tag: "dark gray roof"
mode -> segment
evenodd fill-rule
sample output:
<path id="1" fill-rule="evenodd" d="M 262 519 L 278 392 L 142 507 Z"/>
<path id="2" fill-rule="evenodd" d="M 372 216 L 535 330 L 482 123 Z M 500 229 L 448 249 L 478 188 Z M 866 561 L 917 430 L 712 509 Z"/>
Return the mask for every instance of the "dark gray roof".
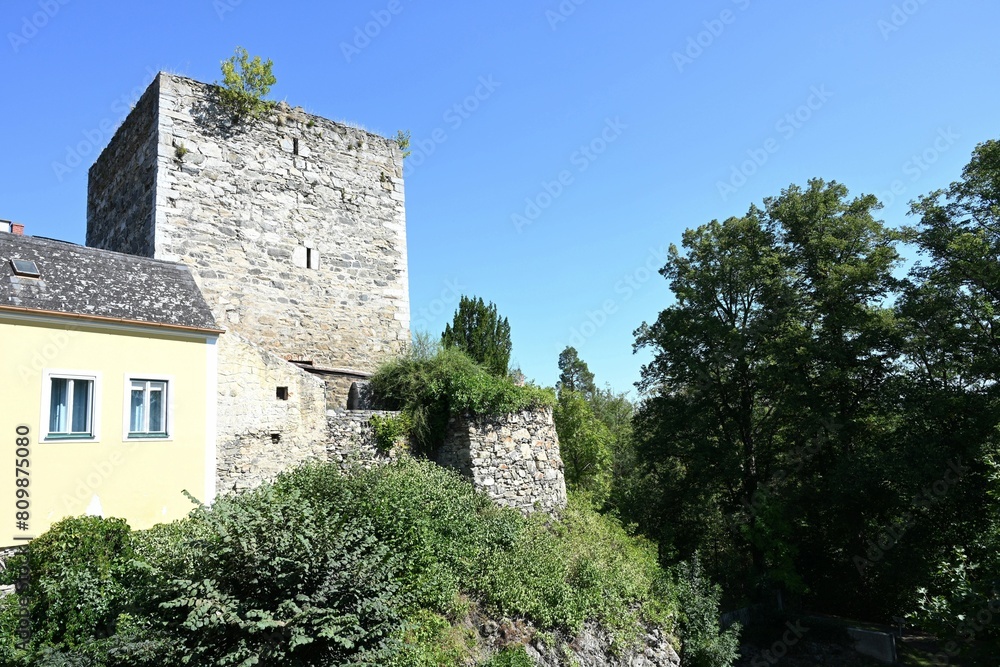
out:
<path id="1" fill-rule="evenodd" d="M 218 329 L 211 311 L 187 267 L 181 264 L 134 256 L 36 237 L 0 233 L 0 307 L 15 307 L 80 316 L 121 320 L 131 322 L 214 330 Z M 10 259 L 33 260 L 37 265 L 41 277 L 33 278 L 15 275 Z"/>

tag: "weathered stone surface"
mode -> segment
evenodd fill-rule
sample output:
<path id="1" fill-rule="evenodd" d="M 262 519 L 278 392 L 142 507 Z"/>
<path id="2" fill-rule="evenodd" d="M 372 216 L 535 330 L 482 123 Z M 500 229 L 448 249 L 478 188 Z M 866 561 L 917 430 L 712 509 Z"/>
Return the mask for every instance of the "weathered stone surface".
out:
<path id="1" fill-rule="evenodd" d="M 284 469 L 308 460 L 325 460 L 327 455 L 327 431 L 325 385 L 321 379 L 254 345 L 237 334 L 228 333 L 220 337 L 218 345 L 219 377 L 217 480 L 219 491 L 248 489 L 273 478 Z M 279 388 L 284 388 L 286 398 L 279 398 Z"/>
<path id="2" fill-rule="evenodd" d="M 160 85 L 158 77 L 142 95 L 97 162 L 90 168 L 87 209 L 87 245 L 147 257 L 154 257 L 154 211 L 156 203 L 156 172 L 158 167 L 157 110 Z"/>
<path id="3" fill-rule="evenodd" d="M 323 379 L 300 368 L 234 334 L 225 334 L 219 340 L 219 396 L 217 482 L 220 491 L 249 489 L 271 480 L 284 470 L 307 461 L 331 461 L 346 466 L 358 464 L 367 466 L 392 460 L 395 456 L 380 453 L 375 446 L 373 431 L 369 423 L 372 415 L 389 413 L 370 411 L 328 411 L 326 405 L 326 386 Z"/>
<path id="4" fill-rule="evenodd" d="M 511 506 L 527 513 L 539 509 L 550 513 L 566 505 L 566 487 L 557 436 L 550 409 L 534 411 L 528 411 L 495 417 L 471 416 L 453 417 L 449 423 L 447 438 L 435 458 L 439 464 L 455 469 L 470 480 L 477 489 L 483 490 L 500 505 Z"/>
<path id="5" fill-rule="evenodd" d="M 399 414 L 395 412 L 376 410 L 337 410 L 327 412 L 328 435 L 327 448 L 327 460 L 339 464 L 345 471 L 357 466 L 365 468 L 390 462 L 398 458 L 403 450 L 398 447 L 389 452 L 382 452 L 376 445 L 373 428 L 369 422 L 374 415 L 386 416 Z"/>
<path id="6" fill-rule="evenodd" d="M 374 394 L 373 388 L 369 382 L 363 381 L 359 382 L 352 382 L 348 393 L 347 410 L 372 410 L 378 408 L 378 402 Z"/>
<path id="7" fill-rule="evenodd" d="M 391 140 L 283 106 L 265 120 L 233 127 L 215 104 L 214 87 L 179 76 L 160 73 L 90 171 L 87 245 L 190 264 L 219 324 L 284 358 L 311 361 L 317 366 L 370 372 L 382 361 L 401 351 L 409 340 L 409 308 L 401 152 Z M 331 397 L 331 406 L 344 407 L 347 395 Z M 330 383 L 335 394 L 350 384 Z"/>

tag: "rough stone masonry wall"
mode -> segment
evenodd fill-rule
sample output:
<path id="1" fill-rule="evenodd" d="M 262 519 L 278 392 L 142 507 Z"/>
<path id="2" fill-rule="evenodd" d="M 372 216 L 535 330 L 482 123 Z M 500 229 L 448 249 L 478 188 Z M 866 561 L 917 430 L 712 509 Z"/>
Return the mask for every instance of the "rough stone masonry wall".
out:
<path id="1" fill-rule="evenodd" d="M 563 466 L 551 410 L 537 410 L 492 417 L 453 417 L 449 423 L 447 437 L 436 458 L 439 464 L 453 468 L 472 481 L 475 488 L 483 490 L 500 505 L 515 507 L 527 513 L 537 508 L 549 512 L 565 506 L 567 500 Z"/>
<path id="2" fill-rule="evenodd" d="M 327 432 L 325 386 L 323 381 L 275 355 L 269 353 L 234 334 L 228 333 L 219 337 L 219 394 L 217 428 L 217 487 L 220 492 L 252 488 L 273 478 L 284 469 L 310 459 L 327 459 Z M 287 388 L 287 399 L 278 398 L 278 387 Z"/>
<path id="3" fill-rule="evenodd" d="M 157 127 L 159 88 L 158 78 L 149 86 L 89 172 L 87 211 L 88 224 L 86 238 L 88 246 L 148 257 L 154 257 L 154 214 L 156 175 L 158 163 Z"/>
<path id="4" fill-rule="evenodd" d="M 158 165 L 155 176 L 155 257 L 189 264 L 220 325 L 285 358 L 312 360 L 316 366 L 370 371 L 387 358 L 399 353 L 409 340 L 409 310 L 402 157 L 395 142 L 281 105 L 268 119 L 232 128 L 214 102 L 213 87 L 182 77 L 161 73 L 147 95 L 158 101 L 158 109 L 138 106 L 92 170 L 90 199 L 95 202 L 107 200 L 110 192 L 149 187 L 149 170 L 131 170 L 124 146 L 148 142 L 149 116 L 154 118 Z M 139 224 L 123 201 L 109 200 L 106 206 L 94 206 L 88 219 L 88 244 L 131 252 L 131 247 L 118 247 L 118 220 Z"/>
<path id="5" fill-rule="evenodd" d="M 365 468 L 395 460 L 400 452 L 395 449 L 391 452 L 382 452 L 376 445 L 374 430 L 370 424 L 371 418 L 376 415 L 382 416 L 397 415 L 397 412 L 370 410 L 345 410 L 341 409 L 328 411 L 327 416 L 328 431 L 327 460 L 339 464 L 345 472 L 353 466 Z"/>

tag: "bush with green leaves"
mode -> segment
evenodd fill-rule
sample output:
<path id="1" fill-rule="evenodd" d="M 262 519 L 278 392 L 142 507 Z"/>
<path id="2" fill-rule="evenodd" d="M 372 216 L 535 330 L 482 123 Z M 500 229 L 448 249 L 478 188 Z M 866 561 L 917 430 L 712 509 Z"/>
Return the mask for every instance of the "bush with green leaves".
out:
<path id="1" fill-rule="evenodd" d="M 199 508 L 189 520 L 204 524 L 209 537 L 189 543 L 191 567 L 176 574 L 168 583 L 160 605 L 170 630 L 183 646 L 185 664 L 198 665 L 284 664 L 325 666 L 363 659 L 375 661 L 391 654 L 391 636 L 399 625 L 405 602 L 400 596 L 396 576 L 399 558 L 372 535 L 371 526 L 363 517 L 341 515 L 337 508 L 311 502 L 295 491 L 267 486 L 241 496 L 220 498 L 211 508 Z"/>
<path id="2" fill-rule="evenodd" d="M 950 554 L 941 560 L 929 585 L 918 590 L 913 608 L 907 615 L 908 619 L 921 629 L 940 638 L 953 641 L 964 651 L 969 649 L 975 641 L 996 641 L 1000 636 L 1000 583 L 1000 572 L 995 563 L 980 563 L 969 557 L 965 549 L 957 548 Z M 993 560 L 998 559 L 994 550 Z"/>
<path id="3" fill-rule="evenodd" d="M 17 598 L 26 597 L 32 622 L 31 640 L 26 651 L 13 649 L 13 642 L 5 642 L 19 611 L 5 608 L 0 618 L 5 644 L 4 664 L 61 665 L 65 664 L 102 666 L 154 664 L 167 645 L 145 614 L 151 605 L 142 569 L 136 565 L 132 534 L 125 520 L 85 516 L 66 519 L 53 525 L 50 530 L 30 543 L 28 548 L 7 561 L 7 572 L 16 575 L 26 563 L 30 571 L 28 589 L 18 591 Z"/>
<path id="4" fill-rule="evenodd" d="M 443 442 L 449 417 L 460 414 L 497 415 L 545 406 L 552 406 L 555 400 L 552 391 L 531 385 L 518 386 L 506 376 L 499 377 L 490 373 L 457 348 L 416 347 L 408 354 L 382 365 L 371 380 L 375 391 L 391 408 L 404 410 L 410 420 L 412 441 L 418 454 L 430 454 Z"/>
<path id="5" fill-rule="evenodd" d="M 376 446 L 380 452 L 385 453 L 391 451 L 398 441 L 409 433 L 412 425 L 408 415 L 404 413 L 395 415 L 373 415 L 369 422 L 374 434 Z"/>
<path id="6" fill-rule="evenodd" d="M 475 635 L 467 630 L 471 613 L 528 620 L 541 630 L 578 631 L 586 620 L 596 620 L 611 631 L 617 649 L 626 649 L 646 626 L 655 624 L 673 634 L 682 607 L 651 543 L 630 536 L 617 520 L 601 515 L 575 494 L 562 517 L 528 516 L 497 506 L 455 473 L 425 461 L 405 458 L 395 463 L 347 475 L 333 465 L 311 464 L 289 472 L 252 492 L 218 498 L 212 507 L 198 507 L 187 520 L 132 533 L 122 521 L 85 518 L 66 521 L 38 540 L 29 555 L 38 574 L 29 590 L 0 603 L 0 656 L 9 664 L 110 666 L 180 664 L 196 666 L 269 664 L 314 665 L 370 663 L 395 667 L 449 665 L 476 654 Z M 27 594 L 38 612 L 33 618 L 35 638 L 30 654 L 20 655 L 12 645 L 19 596 Z M 695 645 L 711 643 L 711 626 L 694 624 Z M 717 614 L 714 597 L 698 613 Z M 517 660 L 516 651 L 495 660 Z"/>
<path id="7" fill-rule="evenodd" d="M 730 667 L 739 655 L 739 639 L 740 627 L 738 623 L 723 632 L 720 628 L 719 602 L 722 590 L 706 578 L 697 554 L 691 561 L 681 563 L 673 568 L 681 614 L 680 625 L 682 640 L 682 660 L 685 667 Z"/>
<path id="8" fill-rule="evenodd" d="M 276 79 L 272 72 L 273 62 L 269 59 L 263 62 L 258 55 L 250 59 L 248 52 L 242 47 L 237 47 L 234 55 L 221 63 L 223 78 L 218 90 L 220 105 L 229 111 L 236 122 L 262 117 L 273 108 L 274 103 L 265 99 Z"/>
<path id="9" fill-rule="evenodd" d="M 507 648 L 495 655 L 482 666 L 484 667 L 535 667 L 535 663 L 527 654 L 523 646 Z"/>

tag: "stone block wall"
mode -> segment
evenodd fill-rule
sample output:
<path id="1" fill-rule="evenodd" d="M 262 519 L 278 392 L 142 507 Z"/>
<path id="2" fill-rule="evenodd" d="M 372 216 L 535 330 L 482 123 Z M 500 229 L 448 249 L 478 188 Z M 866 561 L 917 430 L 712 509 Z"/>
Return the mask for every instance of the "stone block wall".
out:
<path id="1" fill-rule="evenodd" d="M 530 512 L 537 508 L 549 512 L 565 506 L 567 499 L 563 466 L 551 409 L 516 413 L 495 417 L 453 417 L 449 423 L 447 437 L 436 458 L 438 464 L 455 469 L 471 480 L 475 488 L 483 490 L 499 504 Z"/>
<path id="2" fill-rule="evenodd" d="M 88 216 L 88 245 L 149 255 L 149 248 L 127 240 L 133 236 L 145 238 L 148 210 L 135 210 L 120 193 L 153 193 L 153 256 L 189 264 L 220 325 L 286 359 L 312 361 L 315 366 L 371 372 L 382 361 L 400 352 L 410 339 L 402 154 L 394 141 L 281 105 L 268 118 L 235 126 L 215 102 L 214 87 L 179 76 L 161 73 L 91 170 Z M 151 141 L 155 149 L 156 168 L 151 170 L 146 157 L 136 166 L 130 146 L 148 147 Z"/>
<path id="3" fill-rule="evenodd" d="M 359 465 L 365 468 L 395 460 L 399 454 L 397 450 L 387 453 L 381 452 L 376 445 L 373 429 L 370 424 L 371 418 L 376 415 L 385 416 L 399 414 L 395 412 L 372 410 L 341 410 L 328 410 L 327 417 L 328 432 L 327 453 L 327 460 L 339 464 L 345 470 L 352 466 Z"/>
<path id="4" fill-rule="evenodd" d="M 275 477 L 282 470 L 307 460 L 327 458 L 327 431 L 325 385 L 321 379 L 266 351 L 235 334 L 227 333 L 218 340 L 219 392 L 217 427 L 217 487 L 220 492 L 252 488 Z"/>
<path id="5" fill-rule="evenodd" d="M 86 238 L 88 246 L 148 257 L 154 257 L 154 229 L 156 173 L 158 167 L 157 112 L 159 101 L 159 79 L 155 79 L 140 98 L 96 163 L 89 170 L 87 213 L 88 224 Z"/>

